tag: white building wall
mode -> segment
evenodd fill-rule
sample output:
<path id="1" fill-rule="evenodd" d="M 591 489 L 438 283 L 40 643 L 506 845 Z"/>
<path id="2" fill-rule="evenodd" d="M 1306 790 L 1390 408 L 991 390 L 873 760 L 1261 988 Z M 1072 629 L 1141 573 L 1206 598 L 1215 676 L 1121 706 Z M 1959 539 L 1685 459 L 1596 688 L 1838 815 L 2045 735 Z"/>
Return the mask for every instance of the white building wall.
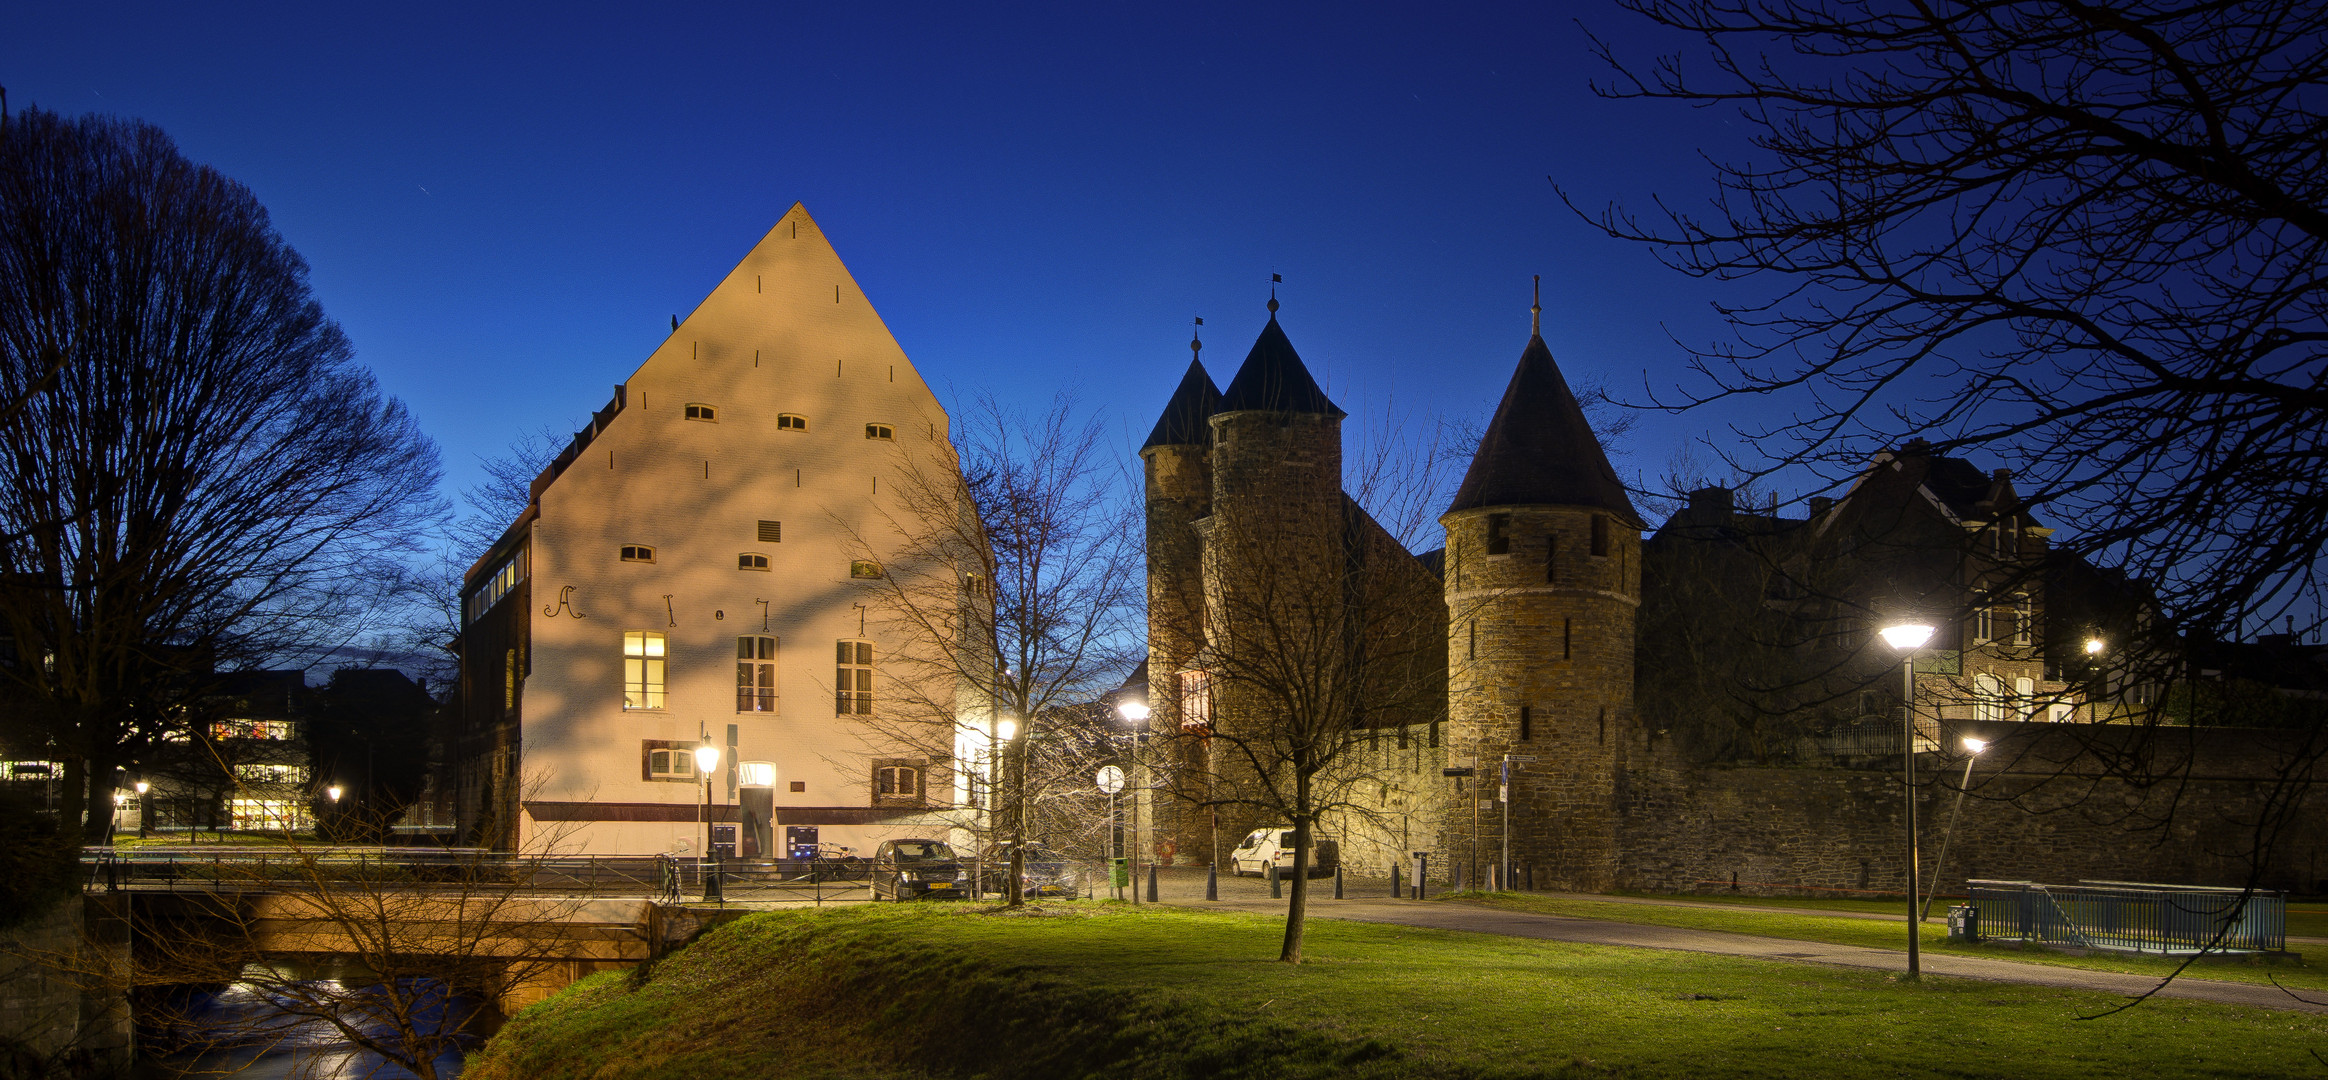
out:
<path id="1" fill-rule="evenodd" d="M 736 759 L 775 762 L 779 821 L 784 807 L 870 807 L 870 757 L 883 753 L 864 722 L 834 715 L 835 642 L 872 639 L 881 661 L 876 701 L 897 702 L 871 584 L 851 580 L 851 527 L 880 543 L 900 448 L 916 453 L 947 437 L 946 416 L 807 212 L 796 204 L 627 381 L 624 409 L 542 493 L 533 532 L 531 660 L 522 713 L 524 803 L 700 805 L 703 785 L 641 780 L 642 741 L 693 743 L 705 735 L 724 749 L 711 797 L 730 805 L 728 726 L 737 727 Z M 586 853 L 695 852 L 704 828 L 691 821 L 540 821 L 529 811 L 524 842 Z M 625 709 L 623 690 L 623 633 L 637 629 L 669 636 L 665 708 Z M 780 641 L 776 713 L 736 711 L 736 639 L 764 629 Z M 820 840 L 868 849 L 879 837 L 916 832 L 912 824 L 823 826 Z M 652 546 L 653 563 L 624 562 L 623 545 Z M 780 543 L 756 539 L 761 520 L 782 522 Z M 768 556 L 767 572 L 737 568 L 745 551 Z M 806 417 L 807 431 L 778 430 L 782 412 Z M 867 423 L 889 424 L 897 442 L 868 439 Z M 942 804 L 952 792 L 933 770 L 928 795 Z M 690 403 L 717 410 L 711 422 L 685 418 Z"/>

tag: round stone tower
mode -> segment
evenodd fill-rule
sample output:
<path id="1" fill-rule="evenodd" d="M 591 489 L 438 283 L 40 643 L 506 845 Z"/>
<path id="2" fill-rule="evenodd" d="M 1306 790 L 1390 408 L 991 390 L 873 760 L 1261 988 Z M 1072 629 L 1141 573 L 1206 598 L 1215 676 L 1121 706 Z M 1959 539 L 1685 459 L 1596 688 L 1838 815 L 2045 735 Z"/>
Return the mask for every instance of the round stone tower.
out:
<path id="1" fill-rule="evenodd" d="M 1470 797 L 1496 798 L 1504 762 L 1510 758 L 1510 849 L 1513 862 L 1532 871 L 1535 887 L 1602 892 L 1615 886 L 1619 871 L 1616 794 L 1619 748 L 1632 722 L 1635 624 L 1641 567 L 1640 520 L 1542 338 L 1538 324 L 1443 523 L 1446 531 L 1445 590 L 1449 619 L 1449 760 L 1477 767 L 1476 787 L 1453 784 L 1443 835 L 1443 857 L 1468 863 L 1475 839 L 1482 876 L 1503 851 L 1503 807 L 1479 810 L 1475 837 Z"/>
<path id="2" fill-rule="evenodd" d="M 1191 340 L 1192 362 L 1139 453 L 1144 462 L 1148 634 L 1147 687 L 1151 729 L 1164 734 L 1177 733 L 1191 717 L 1184 707 L 1181 673 L 1196 667 L 1205 642 L 1202 549 L 1197 523 L 1211 516 L 1213 491 L 1211 419 L 1222 395 L 1200 362 L 1201 341 Z M 1156 799 L 1149 819 L 1190 862 L 1209 860 L 1210 823 L 1192 820 L 1182 800 Z M 1185 741 L 1167 738 L 1153 742 L 1159 754 L 1189 754 L 1194 747 Z M 1177 760 L 1158 763 L 1178 777 L 1192 774 Z"/>

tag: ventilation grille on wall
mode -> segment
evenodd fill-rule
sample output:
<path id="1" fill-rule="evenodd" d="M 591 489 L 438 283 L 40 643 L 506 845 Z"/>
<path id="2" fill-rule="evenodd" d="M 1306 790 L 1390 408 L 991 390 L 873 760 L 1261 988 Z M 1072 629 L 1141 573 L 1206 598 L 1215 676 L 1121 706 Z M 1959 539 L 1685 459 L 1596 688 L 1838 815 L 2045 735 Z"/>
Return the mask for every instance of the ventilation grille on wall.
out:
<path id="1" fill-rule="evenodd" d="M 757 526 L 757 539 L 761 542 L 773 543 L 781 542 L 781 523 L 778 521 L 760 520 Z"/>

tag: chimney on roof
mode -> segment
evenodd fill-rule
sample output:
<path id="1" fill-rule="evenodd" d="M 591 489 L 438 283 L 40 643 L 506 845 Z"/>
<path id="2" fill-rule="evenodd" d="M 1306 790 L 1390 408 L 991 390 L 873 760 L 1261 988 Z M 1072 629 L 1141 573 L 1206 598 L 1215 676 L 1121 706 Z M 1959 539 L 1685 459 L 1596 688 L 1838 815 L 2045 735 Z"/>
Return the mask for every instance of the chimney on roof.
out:
<path id="1" fill-rule="evenodd" d="M 1918 437 L 1910 439 L 1902 448 L 1904 452 L 1922 454 L 1929 453 L 1931 446 L 1930 442 L 1922 437 Z"/>
<path id="2" fill-rule="evenodd" d="M 1688 492 L 1688 509 L 1694 513 L 1727 515 L 1734 510 L 1733 492 L 1729 488 L 1721 486 L 1710 486 Z"/>
<path id="3" fill-rule="evenodd" d="M 1809 500 L 1810 514 L 1814 519 L 1826 515 L 1831 509 L 1835 500 L 1827 496 L 1811 496 Z"/>
<path id="4" fill-rule="evenodd" d="M 2009 481 L 2012 477 L 2013 473 L 2010 468 L 1999 468 L 1992 471 L 1991 476 L 1993 480 L 2000 481 Z"/>

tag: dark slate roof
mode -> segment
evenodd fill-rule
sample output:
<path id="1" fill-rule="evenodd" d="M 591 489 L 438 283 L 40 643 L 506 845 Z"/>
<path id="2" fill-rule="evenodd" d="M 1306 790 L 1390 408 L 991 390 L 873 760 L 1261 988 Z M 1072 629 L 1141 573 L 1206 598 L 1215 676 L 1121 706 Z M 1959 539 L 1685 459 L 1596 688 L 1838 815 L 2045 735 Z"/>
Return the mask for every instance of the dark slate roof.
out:
<path id="1" fill-rule="evenodd" d="M 1533 335 L 1448 512 L 1492 506 L 1533 504 L 1590 507 L 1609 510 L 1635 523 L 1641 521 L 1541 337 Z"/>
<path id="2" fill-rule="evenodd" d="M 1965 459 L 1932 455 L 1922 484 L 1960 518 L 1968 520 L 1994 520 L 2000 511 L 2017 511 L 2025 524 L 2036 525 L 2036 519 L 2020 506 L 2018 497 L 2011 487 L 2008 474 L 1985 473 Z"/>
<path id="3" fill-rule="evenodd" d="M 1213 438 L 1208 418 L 1218 411 L 1222 395 L 1199 360 L 1192 359 L 1189 369 L 1168 402 L 1141 450 L 1162 446 L 1208 446 Z"/>
<path id="4" fill-rule="evenodd" d="M 1329 400 L 1308 371 L 1273 314 L 1220 401 L 1219 413 L 1246 410 L 1326 414 L 1339 418 L 1347 415 Z"/>

